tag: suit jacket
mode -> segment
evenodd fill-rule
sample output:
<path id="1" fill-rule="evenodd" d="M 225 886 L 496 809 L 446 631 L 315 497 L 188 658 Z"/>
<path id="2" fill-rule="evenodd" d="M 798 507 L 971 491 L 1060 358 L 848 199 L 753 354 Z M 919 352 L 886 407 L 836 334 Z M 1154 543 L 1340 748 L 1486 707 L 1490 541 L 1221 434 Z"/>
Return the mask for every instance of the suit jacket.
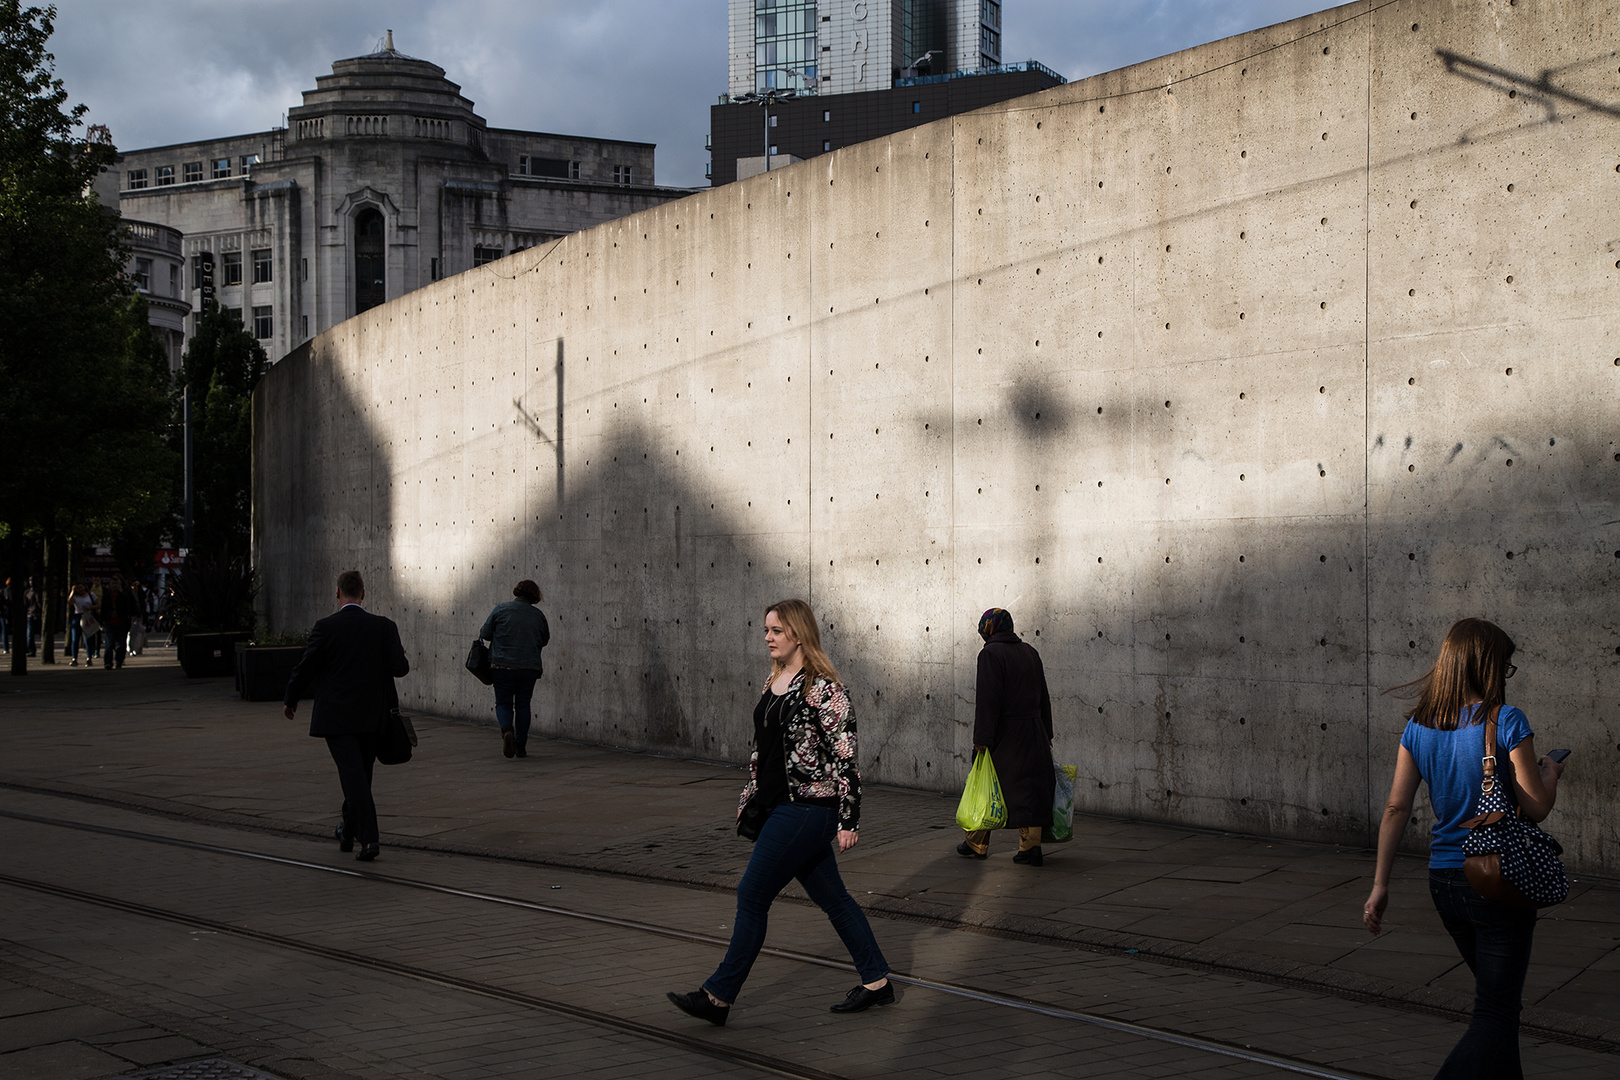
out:
<path id="1" fill-rule="evenodd" d="M 1038 651 L 1011 632 L 994 634 L 982 649 L 978 659 L 974 743 L 989 747 L 1008 811 L 1007 827 L 1032 827 L 1052 824 L 1055 778 L 1051 747 L 1053 732 L 1052 706 Z"/>
<path id="2" fill-rule="evenodd" d="M 410 668 L 394 621 L 365 612 L 360 606 L 351 604 L 317 622 L 311 631 L 309 644 L 290 678 L 285 693 L 285 704 L 293 707 L 302 696 L 314 697 L 309 734 L 316 737 L 350 734 L 365 734 L 379 732 L 385 713 L 397 702 L 392 679 L 406 675 Z"/>

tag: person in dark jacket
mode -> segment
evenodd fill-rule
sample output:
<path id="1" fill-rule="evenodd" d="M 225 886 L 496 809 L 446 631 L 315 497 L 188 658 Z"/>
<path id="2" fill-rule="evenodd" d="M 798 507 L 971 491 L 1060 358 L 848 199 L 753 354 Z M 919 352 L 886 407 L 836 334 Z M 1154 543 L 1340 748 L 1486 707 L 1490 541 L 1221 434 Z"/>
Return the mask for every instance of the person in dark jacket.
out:
<path id="1" fill-rule="evenodd" d="M 101 609 L 105 643 L 103 651 L 104 669 L 123 668 L 126 656 L 129 632 L 133 624 L 136 611 L 134 598 L 125 585 L 121 576 L 114 576 L 108 583 L 103 594 Z"/>
<path id="2" fill-rule="evenodd" d="M 980 619 L 978 630 L 985 643 L 978 657 L 974 740 L 976 752 L 989 751 L 1007 808 L 1007 827 L 1019 828 L 1019 851 L 1012 861 L 1037 867 L 1042 865 L 1041 830 L 1052 823 L 1056 778 L 1051 749 L 1053 730 L 1051 702 L 1039 653 L 1015 634 L 1011 614 L 1002 608 L 991 608 Z M 982 859 L 988 856 L 990 829 L 969 832 L 956 851 L 964 857 Z"/>
<path id="3" fill-rule="evenodd" d="M 379 830 L 371 786 L 378 741 L 385 716 L 397 700 L 392 679 L 408 674 L 409 666 L 395 622 L 366 612 L 361 605 L 365 595 L 362 575 L 355 569 L 340 574 L 337 584 L 338 611 L 314 623 L 307 648 L 291 676 L 284 696 L 284 716 L 294 720 L 300 697 L 314 697 L 309 735 L 324 738 L 338 770 L 343 795 L 342 820 L 335 831 L 342 852 L 351 851 L 356 840 L 362 845 L 357 860 L 373 861 L 379 854 Z"/>
<path id="4" fill-rule="evenodd" d="M 535 684 L 543 673 L 541 651 L 549 641 L 549 627 L 543 612 L 537 607 L 542 591 L 534 581 L 525 579 L 513 588 L 514 599 L 496 605 L 479 632 L 479 637 L 490 642 L 491 675 L 495 694 L 495 709 L 505 757 L 527 757 L 526 747 L 532 720 L 532 696 Z"/>

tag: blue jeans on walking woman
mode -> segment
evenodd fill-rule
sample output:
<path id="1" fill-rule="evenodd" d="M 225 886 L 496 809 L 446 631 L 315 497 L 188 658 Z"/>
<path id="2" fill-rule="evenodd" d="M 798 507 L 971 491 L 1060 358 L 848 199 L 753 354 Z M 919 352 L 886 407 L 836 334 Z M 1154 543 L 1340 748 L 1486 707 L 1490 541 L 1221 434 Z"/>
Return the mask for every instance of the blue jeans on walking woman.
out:
<path id="1" fill-rule="evenodd" d="M 1519 1020 L 1537 913 L 1506 908 L 1483 898 L 1468 882 L 1463 868 L 1430 869 L 1430 889 L 1437 911 L 1477 982 L 1471 1024 L 1436 1075 L 1436 1080 L 1523 1080 L 1519 1042 Z"/>
<path id="2" fill-rule="evenodd" d="M 837 812 L 829 807 L 786 802 L 774 807 L 762 828 L 749 863 L 738 888 L 738 908 L 729 950 L 716 972 L 702 985 L 705 990 L 727 1005 L 734 1003 L 764 943 L 770 905 L 789 881 L 796 878 L 809 896 L 829 917 L 866 985 L 886 977 L 889 967 L 876 942 L 864 913 L 846 890 L 837 869 L 833 844 L 837 830 Z"/>
<path id="3" fill-rule="evenodd" d="M 530 732 L 532 713 L 532 694 L 540 673 L 531 669 L 493 668 L 491 672 L 495 693 L 497 722 L 501 732 L 514 731 L 516 746 L 525 746 Z"/>

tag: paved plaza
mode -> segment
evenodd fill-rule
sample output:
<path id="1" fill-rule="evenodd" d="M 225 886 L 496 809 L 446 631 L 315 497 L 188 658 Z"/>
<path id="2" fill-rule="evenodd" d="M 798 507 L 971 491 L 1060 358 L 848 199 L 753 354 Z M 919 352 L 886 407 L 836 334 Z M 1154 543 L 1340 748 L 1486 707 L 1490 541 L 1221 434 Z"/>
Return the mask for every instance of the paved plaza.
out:
<path id="1" fill-rule="evenodd" d="M 187 680 L 161 648 L 114 672 L 55 666 L 0 687 L 0 1080 L 147 1077 L 385 1078 L 818 1076 L 1429 1077 L 1462 1031 L 1473 985 L 1429 905 L 1421 860 L 1399 860 L 1386 934 L 1369 939 L 1358 922 L 1372 867 L 1369 851 L 1079 816 L 1074 843 L 1048 848 L 1044 868 L 1013 866 L 1014 835 L 998 834 L 986 863 L 955 856 L 954 796 L 873 787 L 864 799 L 862 842 L 839 863 L 897 974 L 899 1004 L 848 1018 L 826 1012 L 855 981 L 832 928 L 793 886 L 774 910 L 768 947 L 724 1029 L 681 1017 L 663 993 L 694 988 L 715 966 L 731 928 L 734 886 L 751 849 L 731 828 L 741 769 L 537 738 L 527 759 L 504 760 L 493 726 L 417 715 L 421 745 L 410 765 L 377 768 L 383 858 L 365 868 L 330 838 L 340 796 L 327 749 L 272 703 L 240 702 L 228 680 Z M 1598 1079 L 1620 1074 L 1620 887 L 1586 879 L 1538 924 L 1523 1037 L 1527 1075 Z"/>

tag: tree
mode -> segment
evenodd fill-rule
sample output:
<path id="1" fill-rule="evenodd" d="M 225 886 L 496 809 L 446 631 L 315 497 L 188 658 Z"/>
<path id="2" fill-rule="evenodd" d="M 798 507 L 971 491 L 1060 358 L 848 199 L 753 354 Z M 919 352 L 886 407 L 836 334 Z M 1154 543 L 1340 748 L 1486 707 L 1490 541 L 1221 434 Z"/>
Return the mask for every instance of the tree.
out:
<path id="1" fill-rule="evenodd" d="M 0 0 L 0 516 L 5 572 L 19 583 L 40 565 L 39 556 L 67 529 L 100 531 L 84 539 L 97 539 L 158 511 L 172 496 L 166 445 L 167 409 L 152 406 L 165 391 L 166 371 L 156 366 L 136 319 L 145 315 L 124 272 L 128 254 L 117 212 L 100 206 L 90 185 L 117 157 L 109 140 L 78 137 L 86 106 L 64 107 L 68 97 L 46 46 L 53 29 L 55 8 L 22 7 L 18 0 Z M 11 603 L 13 624 L 22 623 L 21 588 L 16 588 Z M 13 649 L 12 674 L 26 673 L 26 655 Z M 60 606 L 47 595 L 48 610 Z"/>
<path id="2" fill-rule="evenodd" d="M 250 541 L 252 462 L 252 392 L 269 363 L 264 350 L 234 314 L 218 308 L 202 314 L 182 360 L 179 388 L 191 394 L 193 458 L 194 547 L 224 565 L 247 556 Z"/>

